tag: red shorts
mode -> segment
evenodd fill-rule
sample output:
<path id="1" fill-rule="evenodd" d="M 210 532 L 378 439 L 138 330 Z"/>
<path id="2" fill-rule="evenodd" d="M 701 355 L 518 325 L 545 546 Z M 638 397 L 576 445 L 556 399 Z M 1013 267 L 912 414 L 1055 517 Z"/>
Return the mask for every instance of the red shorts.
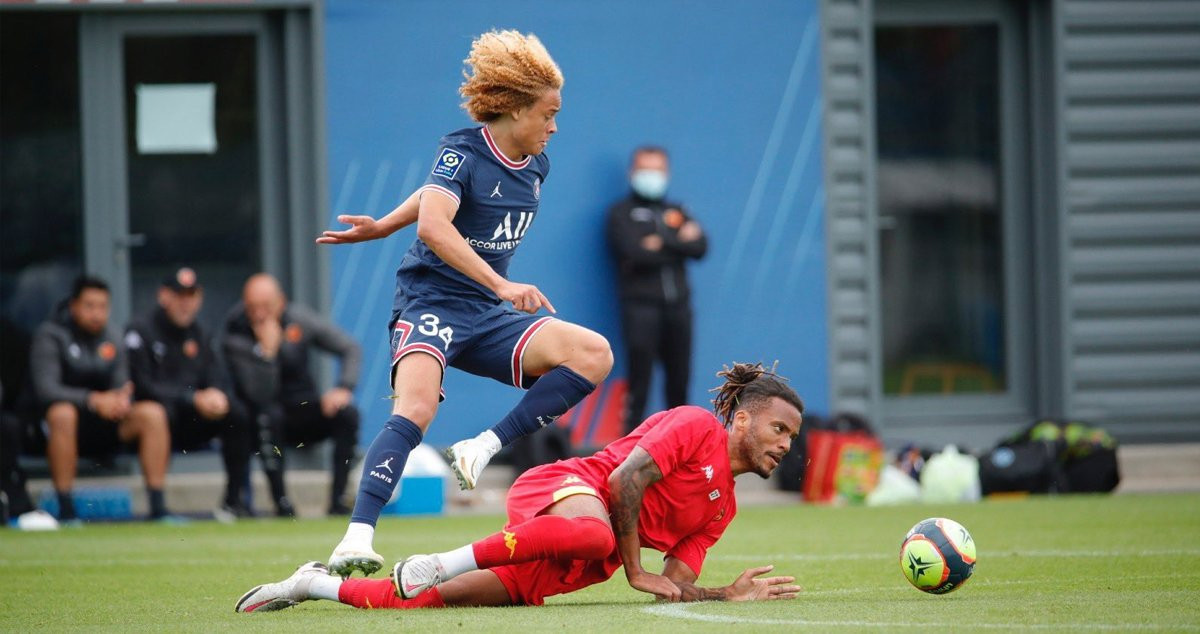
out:
<path id="1" fill-rule="evenodd" d="M 608 580 L 621 564 L 616 548 L 605 560 L 542 560 L 521 564 L 491 568 L 504 585 L 513 603 L 519 605 L 543 605 L 545 597 L 572 592 Z M 592 495 L 601 501 L 607 509 L 607 504 L 593 485 L 563 463 L 559 462 L 534 468 L 521 475 L 509 490 L 507 501 L 508 527 L 522 523 L 539 515 L 549 507 L 563 498 L 579 494 Z"/>

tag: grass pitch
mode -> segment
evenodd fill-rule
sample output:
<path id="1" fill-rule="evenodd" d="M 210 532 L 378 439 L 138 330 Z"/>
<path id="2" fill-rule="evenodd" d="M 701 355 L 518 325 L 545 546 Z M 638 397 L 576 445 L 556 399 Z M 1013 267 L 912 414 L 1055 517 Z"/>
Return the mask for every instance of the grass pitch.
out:
<path id="1" fill-rule="evenodd" d="M 343 521 L 250 521 L 231 526 L 202 522 L 180 527 L 136 524 L 102 525 L 42 534 L 0 530 L 0 630 L 211 631 L 228 628 L 291 631 L 381 631 L 400 628 L 424 632 L 561 630 L 578 631 L 760 631 L 771 626 L 818 631 L 983 630 L 1200 631 L 1200 494 L 1102 497 L 1081 496 L 988 502 L 974 505 L 877 508 L 828 508 L 801 506 L 744 509 L 709 557 L 700 584 L 725 585 L 746 567 L 773 562 L 780 573 L 795 575 L 806 590 L 798 600 L 747 604 L 660 604 L 628 587 L 620 570 L 611 581 L 575 594 L 551 598 L 546 606 L 405 611 L 361 611 L 329 602 L 311 602 L 283 612 L 245 615 L 233 613 L 234 600 L 253 585 L 287 577 L 300 562 L 325 558 L 345 527 Z M 979 560 L 974 576 L 962 589 L 945 596 L 926 595 L 907 585 L 896 562 L 900 540 L 911 525 L 931 515 L 950 517 L 966 525 L 978 544 Z M 498 529 L 501 517 L 384 519 L 375 546 L 387 558 L 456 547 Z M 656 555 L 646 550 L 643 561 L 654 563 Z"/>

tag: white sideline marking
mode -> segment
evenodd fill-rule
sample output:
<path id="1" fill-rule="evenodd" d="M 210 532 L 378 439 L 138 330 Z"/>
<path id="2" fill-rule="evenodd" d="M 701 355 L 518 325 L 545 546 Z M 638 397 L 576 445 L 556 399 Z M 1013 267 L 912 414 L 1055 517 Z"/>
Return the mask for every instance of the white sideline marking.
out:
<path id="1" fill-rule="evenodd" d="M 910 594 L 911 592 L 908 585 L 900 584 L 885 586 L 842 588 L 819 590 L 805 590 L 800 596 L 828 595 L 845 595 L 850 594 L 892 592 L 896 594 Z M 967 583 L 967 587 L 982 587 L 1028 585 L 1034 584 L 1044 586 L 1050 583 L 1045 579 L 999 580 L 974 580 L 974 578 Z M 1190 574 L 1180 574 L 1176 573 L 1126 576 L 1121 577 L 1122 583 L 1132 581 L 1171 579 L 1193 579 L 1200 578 L 1200 571 Z"/>
<path id="2" fill-rule="evenodd" d="M 1200 549 L 1147 549 L 1143 550 L 1076 550 L 988 551 L 980 551 L 979 559 L 996 557 L 1011 558 L 1086 557 L 1146 556 L 1200 556 Z M 740 554 L 712 555 L 709 560 L 742 561 L 774 561 L 778 560 L 791 561 L 831 561 L 889 559 L 896 558 L 891 554 L 875 552 L 876 553 L 846 553 L 826 554 L 780 553 L 768 555 L 744 555 Z"/>
<path id="3" fill-rule="evenodd" d="M 940 627 L 954 630 L 974 628 L 986 629 L 1093 630 L 1125 630 L 1174 629 L 1197 630 L 1195 625 L 1159 625 L 1140 623 L 1116 624 L 1092 623 L 1061 624 L 997 623 L 974 623 L 966 624 L 959 622 L 950 623 L 887 621 L 835 620 L 784 619 L 695 613 L 692 609 L 702 604 L 675 603 L 654 605 L 643 608 L 643 612 L 657 616 L 713 623 L 779 625 L 790 626 L 803 625 L 821 627 L 873 627 L 891 629 Z"/>

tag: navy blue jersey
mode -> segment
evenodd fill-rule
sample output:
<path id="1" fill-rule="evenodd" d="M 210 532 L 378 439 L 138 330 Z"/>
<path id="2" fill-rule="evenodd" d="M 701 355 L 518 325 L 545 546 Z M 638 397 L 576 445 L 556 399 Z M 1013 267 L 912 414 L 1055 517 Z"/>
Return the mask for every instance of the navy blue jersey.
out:
<path id="1" fill-rule="evenodd" d="M 460 205 L 452 223 L 474 251 L 500 275 L 507 278 L 507 270 L 513 253 L 532 224 L 538 210 L 542 184 L 549 172 L 549 161 L 545 154 L 530 156 L 519 162 L 513 162 L 503 155 L 485 126 L 458 130 L 443 137 L 432 170 L 420 191 L 422 196 L 437 195 L 449 197 Z M 494 293 L 446 263 L 418 238 L 409 249 L 397 272 L 397 289 L 474 296 L 493 302 L 500 301 Z"/>

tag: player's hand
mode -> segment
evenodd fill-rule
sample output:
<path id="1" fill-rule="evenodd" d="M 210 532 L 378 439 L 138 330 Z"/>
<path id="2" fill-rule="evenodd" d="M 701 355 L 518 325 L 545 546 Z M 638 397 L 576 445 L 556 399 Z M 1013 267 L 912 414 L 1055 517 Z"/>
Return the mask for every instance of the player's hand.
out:
<path id="1" fill-rule="evenodd" d="M 641 239 L 640 244 L 643 249 L 650 252 L 659 252 L 663 247 L 664 242 L 662 237 L 657 234 L 650 234 Z"/>
<path id="2" fill-rule="evenodd" d="M 678 239 L 682 242 L 691 242 L 699 239 L 702 235 L 702 231 L 698 223 L 694 221 L 686 221 L 680 228 L 678 232 Z"/>
<path id="3" fill-rule="evenodd" d="M 506 281 L 503 285 L 496 289 L 497 296 L 501 299 L 512 303 L 516 310 L 532 314 L 536 313 L 540 308 L 544 307 L 551 313 L 556 313 L 554 307 L 546 297 L 536 286 Z"/>
<path id="4" fill-rule="evenodd" d="M 323 416 L 330 418 L 351 403 L 353 396 L 351 391 L 342 387 L 335 387 L 324 393 L 321 398 L 320 405 Z"/>
<path id="5" fill-rule="evenodd" d="M 795 578 L 788 576 L 758 577 L 773 570 L 774 566 L 770 565 L 748 569 L 743 572 L 727 589 L 727 601 L 749 601 L 783 599 L 794 599 L 802 590 L 801 586 L 794 585 Z"/>
<path id="6" fill-rule="evenodd" d="M 193 405 L 199 414 L 204 418 L 210 420 L 216 420 L 225 416 L 228 411 L 228 399 L 223 392 L 215 388 L 208 388 L 196 391 L 193 395 Z"/>
<path id="7" fill-rule="evenodd" d="M 128 383 L 120 388 L 104 391 L 94 391 L 89 393 L 88 398 L 89 408 L 102 418 L 111 421 L 119 421 L 129 414 L 132 404 L 132 384 Z"/>
<path id="8" fill-rule="evenodd" d="M 678 586 L 668 578 L 664 576 L 642 571 L 626 575 L 630 585 L 635 589 L 655 595 L 658 599 L 671 602 L 677 602 L 681 600 L 682 592 Z"/>
<path id="9" fill-rule="evenodd" d="M 256 323 L 252 323 L 251 327 L 258 343 L 263 357 L 267 359 L 273 359 L 277 354 L 282 341 L 283 333 L 281 323 L 276 319 L 272 318 L 268 318 L 264 320 Z"/>
<path id="10" fill-rule="evenodd" d="M 320 244 L 347 244 L 372 240 L 383 237 L 383 232 L 374 218 L 370 216 L 360 215 L 344 215 L 337 215 L 337 221 L 351 226 L 347 229 L 341 230 L 325 230 L 315 241 Z"/>

